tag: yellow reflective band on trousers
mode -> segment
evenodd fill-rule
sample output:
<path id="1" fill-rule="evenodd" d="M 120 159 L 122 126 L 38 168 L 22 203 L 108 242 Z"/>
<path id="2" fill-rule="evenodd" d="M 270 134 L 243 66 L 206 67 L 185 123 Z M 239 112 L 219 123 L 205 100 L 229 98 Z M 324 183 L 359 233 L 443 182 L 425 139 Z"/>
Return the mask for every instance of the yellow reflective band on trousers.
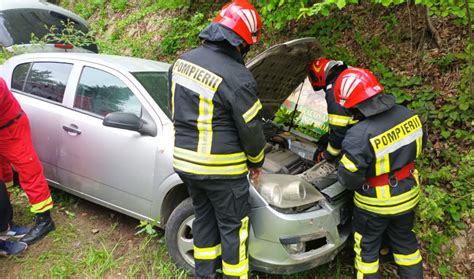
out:
<path id="1" fill-rule="evenodd" d="M 384 185 L 386 186 L 381 186 L 375 187 L 376 193 L 376 195 L 377 199 L 381 199 L 385 200 L 391 198 L 390 190 L 390 186 L 388 185 Z"/>
<path id="2" fill-rule="evenodd" d="M 247 254 L 246 243 L 248 236 L 248 229 L 249 217 L 247 216 L 241 220 L 241 227 L 239 231 L 239 262 L 241 262 L 247 259 Z"/>
<path id="3" fill-rule="evenodd" d="M 411 254 L 407 255 L 393 253 L 394 259 L 396 263 L 396 264 L 406 266 L 416 265 L 422 261 L 422 257 L 419 250 L 417 248 L 417 251 Z"/>
<path id="4" fill-rule="evenodd" d="M 327 148 L 327 150 L 331 155 L 336 156 L 340 154 L 341 150 L 342 149 L 337 149 L 333 147 L 330 143 L 328 143 Z"/>
<path id="5" fill-rule="evenodd" d="M 382 174 L 389 173 L 390 171 L 390 163 L 389 152 L 381 157 L 378 157 L 376 158 L 375 169 L 376 176 L 378 176 Z"/>
<path id="6" fill-rule="evenodd" d="M 253 157 L 249 155 L 247 155 L 248 160 L 253 163 L 257 163 L 261 162 L 264 158 L 264 149 L 262 149 L 260 153 L 255 157 Z"/>
<path id="7" fill-rule="evenodd" d="M 34 213 L 41 213 L 51 209 L 53 206 L 53 202 L 51 196 L 49 198 L 43 201 L 32 205 L 31 208 L 31 212 Z"/>
<path id="8" fill-rule="evenodd" d="M 229 154 L 209 154 L 201 153 L 181 148 L 178 147 L 174 147 L 174 151 L 173 156 L 178 159 L 182 159 L 188 161 L 200 164 L 213 165 L 225 165 L 239 163 L 245 163 L 247 159 L 244 152 L 233 153 Z"/>
<path id="9" fill-rule="evenodd" d="M 354 163 L 344 154 L 341 159 L 340 161 L 346 169 L 350 171 L 351 172 L 356 172 L 358 169 Z"/>
<path id="10" fill-rule="evenodd" d="M 213 132 L 212 127 L 212 122 L 214 105 L 213 104 L 212 99 L 205 98 L 204 96 L 200 95 L 199 98 L 200 99 L 199 104 L 199 115 L 197 121 L 197 126 L 199 133 L 198 149 L 198 153 L 203 153 L 210 154 L 211 152 Z"/>
<path id="11" fill-rule="evenodd" d="M 345 116 L 333 114 L 328 114 L 328 121 L 329 125 L 344 127 L 345 127 L 349 124 L 352 119 L 352 117 L 350 116 Z"/>
<path id="12" fill-rule="evenodd" d="M 363 278 L 364 273 L 365 274 L 372 274 L 377 272 L 379 267 L 379 262 L 378 260 L 374 262 L 368 263 L 363 261 L 362 258 L 361 254 L 362 250 L 361 245 L 362 235 L 355 231 L 354 236 L 354 250 L 356 254 L 355 259 L 355 267 L 358 272 L 357 277 L 358 278 Z"/>
<path id="13" fill-rule="evenodd" d="M 248 171 L 247 164 L 245 163 L 233 165 L 219 166 L 206 166 L 194 163 L 181 160 L 177 158 L 174 158 L 173 167 L 177 169 L 188 173 L 204 175 L 237 175 L 246 173 Z"/>
<path id="14" fill-rule="evenodd" d="M 246 123 L 250 122 L 258 113 L 262 108 L 262 106 L 260 100 L 257 100 L 255 104 L 246 112 L 245 112 L 242 116 L 245 122 Z"/>
<path id="15" fill-rule="evenodd" d="M 420 189 L 418 185 L 415 188 L 403 194 L 399 195 L 386 199 L 380 199 L 368 197 L 362 195 L 356 192 L 354 196 L 354 204 L 358 207 L 367 211 L 382 215 L 388 215 L 399 214 L 408 211 L 412 209 L 418 204 L 420 197 Z"/>
<path id="16" fill-rule="evenodd" d="M 218 244 L 212 247 L 202 248 L 195 246 L 194 247 L 194 257 L 195 259 L 204 260 L 214 260 L 220 256 L 221 256 L 221 244 Z"/>
<path id="17" fill-rule="evenodd" d="M 222 268 L 224 275 L 231 276 L 235 276 L 241 278 L 247 278 L 249 269 L 249 266 L 248 259 L 244 259 L 246 260 L 242 261 L 235 265 L 226 263 L 225 261 L 222 261 Z"/>

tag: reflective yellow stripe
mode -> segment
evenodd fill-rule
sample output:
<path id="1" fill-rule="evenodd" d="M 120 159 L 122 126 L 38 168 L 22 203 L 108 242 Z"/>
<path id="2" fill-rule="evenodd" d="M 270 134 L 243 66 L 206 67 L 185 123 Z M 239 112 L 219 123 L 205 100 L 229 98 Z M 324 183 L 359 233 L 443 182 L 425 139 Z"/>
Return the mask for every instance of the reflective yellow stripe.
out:
<path id="1" fill-rule="evenodd" d="M 336 156 L 340 154 L 341 150 L 342 149 L 337 149 L 333 147 L 330 143 L 328 143 L 327 148 L 327 150 L 331 155 Z"/>
<path id="2" fill-rule="evenodd" d="M 399 265 L 408 266 L 415 265 L 422 261 L 422 258 L 419 250 L 417 249 L 414 253 L 407 255 L 393 253 L 394 258 L 396 263 Z"/>
<path id="3" fill-rule="evenodd" d="M 415 180 L 418 186 L 420 185 L 419 176 L 418 170 L 416 169 L 414 169 L 413 172 L 413 177 Z"/>
<path id="4" fill-rule="evenodd" d="M 171 94 L 172 94 L 171 98 L 172 114 L 172 119 L 174 119 L 175 103 L 175 99 L 174 101 L 175 95 L 176 84 L 173 80 L 171 83 Z"/>
<path id="5" fill-rule="evenodd" d="M 12 193 L 13 191 L 13 181 L 8 181 L 10 182 L 5 182 L 6 189 L 8 193 Z"/>
<path id="6" fill-rule="evenodd" d="M 418 204 L 420 197 L 418 194 L 415 198 L 405 203 L 396 206 L 386 207 L 379 207 L 371 206 L 364 204 L 363 204 L 356 199 L 354 197 L 354 204 L 358 207 L 367 211 L 382 215 L 390 215 L 397 214 L 408 211 L 409 210 L 413 208 Z"/>
<path id="7" fill-rule="evenodd" d="M 241 220 L 241 227 L 239 231 L 239 239 L 240 243 L 239 248 L 239 261 L 241 262 L 247 259 L 247 254 L 246 243 L 248 236 L 248 229 L 249 217 L 247 216 Z"/>
<path id="8" fill-rule="evenodd" d="M 416 155 L 417 159 L 421 154 L 422 148 L 422 137 L 418 137 L 416 140 Z"/>
<path id="9" fill-rule="evenodd" d="M 354 250 L 356 254 L 356 257 L 360 257 L 361 251 L 360 243 L 362 238 L 362 234 L 361 236 L 358 232 L 355 232 L 354 235 Z"/>
<path id="10" fill-rule="evenodd" d="M 347 126 L 350 122 L 352 118 L 353 117 L 333 114 L 328 114 L 328 123 L 331 125 L 335 126 L 339 126 L 343 127 Z"/>
<path id="11" fill-rule="evenodd" d="M 349 125 L 353 125 L 359 122 L 359 120 L 351 118 L 350 122 L 349 120 Z"/>
<path id="12" fill-rule="evenodd" d="M 379 268 L 379 260 L 370 263 L 364 262 L 359 258 L 356 257 L 355 264 L 355 268 L 359 271 L 364 274 L 372 274 L 377 272 Z"/>
<path id="13" fill-rule="evenodd" d="M 39 213 L 44 212 L 52 208 L 53 206 L 53 202 L 51 196 L 49 198 L 43 201 L 32 205 L 31 208 L 31 212 L 35 213 Z"/>
<path id="14" fill-rule="evenodd" d="M 390 164 L 389 153 L 388 153 L 383 156 L 384 157 L 376 158 L 375 168 L 376 172 L 376 176 L 378 176 L 382 174 L 389 173 L 390 171 Z"/>
<path id="15" fill-rule="evenodd" d="M 244 163 L 247 159 L 244 152 L 235 153 L 227 154 L 208 154 L 200 153 L 193 151 L 177 147 L 175 146 L 173 155 L 179 159 L 184 159 L 188 161 L 205 164 L 214 164 L 219 165 L 238 163 Z"/>
<path id="16" fill-rule="evenodd" d="M 364 196 L 357 192 L 355 192 L 354 196 L 354 200 L 356 200 L 369 205 L 378 206 L 384 206 L 397 205 L 401 203 L 405 202 L 413 198 L 419 194 L 420 192 L 420 188 L 419 186 L 415 186 L 414 188 L 404 193 L 399 195 L 393 196 L 389 199 L 381 199 Z M 375 188 L 379 188 L 381 187 L 377 187 Z"/>
<path id="17" fill-rule="evenodd" d="M 234 165 L 220 166 L 205 166 L 184 161 L 174 158 L 173 165 L 176 169 L 186 172 L 194 174 L 211 175 L 234 175 L 243 174 L 248 171 L 246 163 Z"/>
<path id="18" fill-rule="evenodd" d="M 226 263 L 225 261 L 222 261 L 222 268 L 224 275 L 231 276 L 236 276 L 241 278 L 245 278 L 248 274 L 249 265 L 248 263 L 248 259 L 244 259 L 246 260 L 242 261 L 235 265 Z"/>
<path id="19" fill-rule="evenodd" d="M 264 149 L 262 149 L 262 151 L 255 157 L 253 157 L 249 155 L 247 155 L 248 160 L 253 163 L 257 163 L 261 162 L 264 158 Z"/>
<path id="20" fill-rule="evenodd" d="M 421 122 L 418 116 L 414 114 L 414 116 L 399 124 L 395 126 L 391 129 L 377 136 L 370 139 L 371 144 L 376 154 L 377 153 L 388 153 L 392 152 L 397 149 L 414 141 L 418 137 L 422 136 Z"/>
<path id="21" fill-rule="evenodd" d="M 197 121 L 197 126 L 199 133 L 198 152 L 203 153 L 210 154 L 211 150 L 213 133 L 212 126 L 213 110 L 214 106 L 212 100 L 213 99 L 208 99 L 200 95 L 199 110 L 199 115 Z"/>
<path id="22" fill-rule="evenodd" d="M 368 263 L 363 261 L 361 255 L 362 250 L 361 245 L 362 235 L 355 231 L 354 236 L 354 250 L 356 254 L 355 259 L 355 268 L 360 272 L 360 276 L 358 272 L 358 278 L 363 278 L 363 274 L 372 274 L 377 272 L 379 267 L 379 262 L 378 260 L 374 262 Z"/>
<path id="23" fill-rule="evenodd" d="M 245 122 L 246 123 L 250 122 L 257 114 L 262 108 L 262 106 L 260 100 L 257 100 L 253 106 L 246 112 L 242 115 L 243 118 Z"/>
<path id="24" fill-rule="evenodd" d="M 387 199 L 391 198 L 390 190 L 390 186 L 388 185 L 384 185 L 386 186 L 381 186 L 375 187 L 376 191 L 376 197 L 379 199 Z"/>
<path id="25" fill-rule="evenodd" d="M 356 172 L 358 169 L 356 165 L 344 154 L 342 157 L 340 162 L 342 163 L 345 168 L 351 172 Z"/>
<path id="26" fill-rule="evenodd" d="M 218 244 L 212 247 L 202 248 L 195 246 L 194 247 L 194 257 L 195 259 L 206 260 L 213 260 L 217 258 L 221 255 L 221 244 Z"/>

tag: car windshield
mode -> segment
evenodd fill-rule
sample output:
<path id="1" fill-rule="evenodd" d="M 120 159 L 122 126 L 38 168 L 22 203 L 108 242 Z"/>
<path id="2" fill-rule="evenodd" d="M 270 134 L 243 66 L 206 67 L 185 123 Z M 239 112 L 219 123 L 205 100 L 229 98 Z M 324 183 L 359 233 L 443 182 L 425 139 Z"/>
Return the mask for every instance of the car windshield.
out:
<path id="1" fill-rule="evenodd" d="M 171 111 L 169 106 L 168 97 L 168 76 L 167 72 L 135 72 L 131 74 L 136 78 L 152 97 L 154 100 L 160 107 L 168 117 L 171 117 Z"/>
<path id="2" fill-rule="evenodd" d="M 74 23 L 75 28 L 85 33 L 88 33 L 88 28 L 83 24 L 62 14 L 53 11 L 38 9 L 14 9 L 8 10 L 0 11 L 0 45 L 7 47 L 17 44 L 29 44 L 31 40 L 31 34 L 34 34 L 37 38 L 41 38 L 48 34 L 50 26 L 57 26 L 59 33 L 64 25 L 68 20 Z M 96 45 L 83 47 L 87 49 L 91 47 L 96 50 Z"/>

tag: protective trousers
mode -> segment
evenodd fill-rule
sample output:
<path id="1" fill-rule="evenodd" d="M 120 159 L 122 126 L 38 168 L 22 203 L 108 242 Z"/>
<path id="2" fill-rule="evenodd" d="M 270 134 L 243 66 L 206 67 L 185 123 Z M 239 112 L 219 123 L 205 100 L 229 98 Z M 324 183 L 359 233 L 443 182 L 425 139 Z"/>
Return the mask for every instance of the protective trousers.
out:
<path id="1" fill-rule="evenodd" d="M 0 180 L 0 232 L 8 231 L 8 227 L 11 222 L 13 216 L 13 212 L 7 192 L 5 186 L 4 182 Z"/>
<path id="2" fill-rule="evenodd" d="M 415 234 L 412 230 L 414 224 L 415 214 L 413 210 L 401 215 L 391 216 L 384 216 L 362 210 L 355 206 L 353 214 L 354 243 L 355 259 L 355 265 L 358 279 L 367 278 L 381 278 L 378 272 L 379 266 L 379 251 L 382 240 L 382 235 L 386 232 L 388 236 L 394 259 L 399 268 L 399 272 L 400 278 L 423 278 L 422 259 Z"/>
<path id="3" fill-rule="evenodd" d="M 29 122 L 25 113 L 13 124 L 5 128 L 0 129 L 0 180 L 4 180 L 9 188 L 13 185 L 13 177 L 11 167 L 12 164 L 19 175 L 20 185 L 28 197 L 31 207 L 31 212 L 36 213 L 45 212 L 53 207 L 53 202 L 50 193 L 49 187 L 45 179 L 42 166 L 34 149 L 31 137 Z"/>
<path id="4" fill-rule="evenodd" d="M 249 268 L 248 256 L 249 204 L 249 184 L 247 178 L 210 180 L 193 180 L 182 176 L 193 202 L 195 217 L 193 224 L 194 256 L 196 265 L 196 277 L 201 278 L 211 278 L 215 276 L 217 269 L 222 268 L 224 278 L 248 278 Z"/>

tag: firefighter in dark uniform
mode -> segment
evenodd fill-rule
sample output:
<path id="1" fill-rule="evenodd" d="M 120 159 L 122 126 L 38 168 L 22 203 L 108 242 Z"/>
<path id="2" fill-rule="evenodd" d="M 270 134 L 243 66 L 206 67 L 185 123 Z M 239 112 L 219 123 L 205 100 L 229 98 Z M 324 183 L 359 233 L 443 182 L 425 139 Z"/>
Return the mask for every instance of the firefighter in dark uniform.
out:
<path id="1" fill-rule="evenodd" d="M 393 96 L 382 94 L 383 87 L 369 70 L 355 68 L 349 68 L 341 73 L 335 84 L 335 98 L 338 103 L 353 112 L 354 116 L 359 122 L 349 129 L 342 144 L 343 153 L 338 170 L 339 181 L 347 188 L 355 191 L 353 219 L 354 236 L 355 266 L 358 278 L 379 278 L 379 250 L 384 232 L 388 235 L 395 262 L 399 265 L 400 278 L 423 278 L 422 259 L 413 227 L 415 216 L 414 210 L 420 198 L 420 188 L 417 171 L 413 162 L 421 153 L 427 140 L 419 116 L 405 107 L 396 104 Z"/>
<path id="2" fill-rule="evenodd" d="M 16 234 L 10 234 L 7 232 L 11 232 L 11 222 L 13 215 L 13 210 L 10 202 L 9 195 L 7 191 L 5 183 L 0 179 L 0 256 L 7 256 L 16 255 L 22 252 L 26 249 L 28 245 L 26 243 L 7 240 L 3 238 L 16 237 Z"/>
<path id="3" fill-rule="evenodd" d="M 330 162 L 333 162 L 338 157 L 341 152 L 341 145 L 346 133 L 350 126 L 357 122 L 353 119 L 352 114 L 349 110 L 336 103 L 333 91 L 336 80 L 342 71 L 348 68 L 344 62 L 340 61 L 331 60 L 324 58 L 319 58 L 310 65 L 310 69 L 308 73 L 308 77 L 314 91 L 324 90 L 327 107 L 328 115 L 329 133 L 322 137 L 319 141 L 319 146 L 314 155 L 314 161 L 319 162 L 325 159 Z"/>
<path id="4" fill-rule="evenodd" d="M 249 184 L 246 173 L 257 182 L 264 159 L 264 150 L 265 140 L 259 111 L 263 107 L 256 96 L 257 88 L 255 80 L 244 64 L 243 57 L 251 45 L 257 42 L 261 33 L 261 21 L 257 11 L 248 1 L 235 1 L 224 6 L 218 16 L 200 34 L 203 45 L 182 55 L 170 69 L 170 82 L 172 117 L 175 129 L 174 168 L 186 185 L 193 202 L 195 217 L 193 225 L 194 255 L 196 266 L 196 276 L 200 278 L 215 278 L 217 269 L 221 269 L 225 278 L 247 278 L 249 271 L 248 253 L 249 207 Z"/>

